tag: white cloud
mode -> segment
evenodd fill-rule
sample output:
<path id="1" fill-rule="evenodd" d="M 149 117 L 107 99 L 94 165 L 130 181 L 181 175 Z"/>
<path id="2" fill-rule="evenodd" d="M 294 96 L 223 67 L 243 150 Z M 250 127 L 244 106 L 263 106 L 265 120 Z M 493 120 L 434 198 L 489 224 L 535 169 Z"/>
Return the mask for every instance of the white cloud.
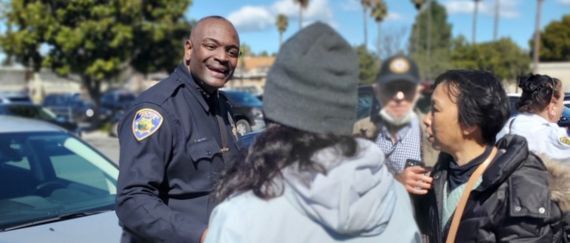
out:
<path id="1" fill-rule="evenodd" d="M 398 21 L 403 20 L 403 16 L 400 14 L 396 12 L 389 12 L 387 16 L 386 17 L 385 21 Z"/>
<path id="2" fill-rule="evenodd" d="M 570 5 L 570 0 L 559 0 L 559 4 L 560 3 L 564 5 Z"/>
<path id="3" fill-rule="evenodd" d="M 277 14 L 284 14 L 291 20 L 299 21 L 299 6 L 292 0 L 276 0 L 273 4 L 265 6 L 261 5 L 255 6 L 245 6 L 229 14 L 227 18 L 231 21 L 240 32 L 250 32 L 263 31 L 274 27 Z M 333 14 L 328 2 L 328 0 L 314 0 L 309 3 L 308 8 L 303 10 L 303 27 L 315 21 L 321 21 L 329 24 L 334 27 Z M 292 24 L 290 20 L 289 24 Z"/>
<path id="4" fill-rule="evenodd" d="M 308 8 L 303 10 L 303 27 L 313 22 L 317 21 L 321 21 L 329 24 L 334 27 L 336 25 L 333 20 L 333 14 L 329 4 L 328 0 L 314 0 L 309 2 Z M 272 5 L 272 9 L 277 13 L 281 13 L 286 15 L 290 18 L 298 19 L 299 15 L 299 5 L 295 4 L 293 0 L 279 0 Z"/>
<path id="5" fill-rule="evenodd" d="M 472 0 L 448 0 L 444 4 L 450 14 L 473 14 L 475 6 L 475 2 Z M 500 0 L 500 4 L 499 11 L 500 16 L 506 18 L 515 18 L 520 15 L 519 8 L 519 0 Z M 495 1 L 479 1 L 479 13 L 490 16 L 494 16 L 495 6 Z M 570 1 L 570 0 L 560 0 L 563 1 Z"/>
<path id="6" fill-rule="evenodd" d="M 244 6 L 237 11 L 230 13 L 228 17 L 228 21 L 229 19 L 239 31 L 246 32 L 250 32 L 261 31 L 266 29 L 272 27 L 275 21 L 275 18 L 268 8 L 260 6 Z"/>

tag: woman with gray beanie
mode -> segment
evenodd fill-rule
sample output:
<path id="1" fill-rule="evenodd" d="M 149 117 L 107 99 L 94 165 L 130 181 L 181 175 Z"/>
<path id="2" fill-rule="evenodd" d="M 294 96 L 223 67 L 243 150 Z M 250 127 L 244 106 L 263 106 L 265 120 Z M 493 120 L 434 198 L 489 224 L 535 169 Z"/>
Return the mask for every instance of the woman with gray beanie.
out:
<path id="1" fill-rule="evenodd" d="M 315 23 L 302 30 L 284 44 L 268 76 L 268 81 L 264 95 L 264 111 L 269 124 L 266 130 L 258 136 L 243 163 L 238 163 L 226 172 L 216 189 L 216 201 L 221 202 L 215 209 L 211 216 L 206 242 L 345 242 L 420 242 L 420 236 L 412 214 L 410 199 L 403 187 L 396 182 L 383 163 L 384 155 L 373 142 L 350 136 L 356 117 L 358 74 L 358 58 L 352 47 L 330 27 L 322 23 Z"/>

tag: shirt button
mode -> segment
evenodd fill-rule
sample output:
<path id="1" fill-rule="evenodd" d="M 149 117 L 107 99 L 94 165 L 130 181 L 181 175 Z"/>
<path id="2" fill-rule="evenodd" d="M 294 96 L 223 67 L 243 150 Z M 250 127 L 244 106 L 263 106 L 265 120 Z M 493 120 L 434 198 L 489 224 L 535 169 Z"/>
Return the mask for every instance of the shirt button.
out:
<path id="1" fill-rule="evenodd" d="M 520 211 L 523 209 L 519 206 L 516 206 L 515 209 L 515 211 L 519 212 Z"/>
<path id="2" fill-rule="evenodd" d="M 545 212 L 545 208 L 544 207 L 540 207 L 539 209 L 539 213 L 542 214 L 546 213 Z"/>

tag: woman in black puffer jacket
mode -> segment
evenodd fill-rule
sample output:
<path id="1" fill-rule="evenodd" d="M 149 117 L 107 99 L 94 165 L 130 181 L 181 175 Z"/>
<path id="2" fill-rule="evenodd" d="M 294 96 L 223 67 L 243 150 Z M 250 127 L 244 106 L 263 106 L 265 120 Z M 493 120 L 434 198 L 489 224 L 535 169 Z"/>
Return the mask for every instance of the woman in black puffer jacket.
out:
<path id="1" fill-rule="evenodd" d="M 468 180 L 475 170 L 489 158 L 491 162 L 482 175 L 476 181 L 461 217 L 455 242 L 559 242 L 563 241 L 561 224 L 562 213 L 557 203 L 550 197 L 548 173 L 542 161 L 535 155 L 530 153 L 525 139 L 515 135 L 508 135 L 495 144 L 495 137 L 508 117 L 508 101 L 500 82 L 490 73 L 478 71 L 453 70 L 440 75 L 436 80 L 434 93 L 432 97 L 433 108 L 424 120 L 434 147 L 439 148 L 442 152 L 431 174 L 433 181 L 427 194 L 416 197 L 416 215 L 419 227 L 430 242 L 444 242 L 447 237 L 456 206 Z M 419 181 L 418 186 L 425 184 Z"/>

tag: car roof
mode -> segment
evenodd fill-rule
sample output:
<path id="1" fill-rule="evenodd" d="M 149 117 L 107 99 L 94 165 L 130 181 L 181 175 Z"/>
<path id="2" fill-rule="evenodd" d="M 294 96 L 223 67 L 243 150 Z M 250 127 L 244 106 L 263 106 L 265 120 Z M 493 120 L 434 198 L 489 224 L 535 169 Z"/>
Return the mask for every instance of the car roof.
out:
<path id="1" fill-rule="evenodd" d="M 21 132 L 57 132 L 66 131 L 64 129 L 43 121 L 12 116 L 0 115 L 0 133 Z"/>

